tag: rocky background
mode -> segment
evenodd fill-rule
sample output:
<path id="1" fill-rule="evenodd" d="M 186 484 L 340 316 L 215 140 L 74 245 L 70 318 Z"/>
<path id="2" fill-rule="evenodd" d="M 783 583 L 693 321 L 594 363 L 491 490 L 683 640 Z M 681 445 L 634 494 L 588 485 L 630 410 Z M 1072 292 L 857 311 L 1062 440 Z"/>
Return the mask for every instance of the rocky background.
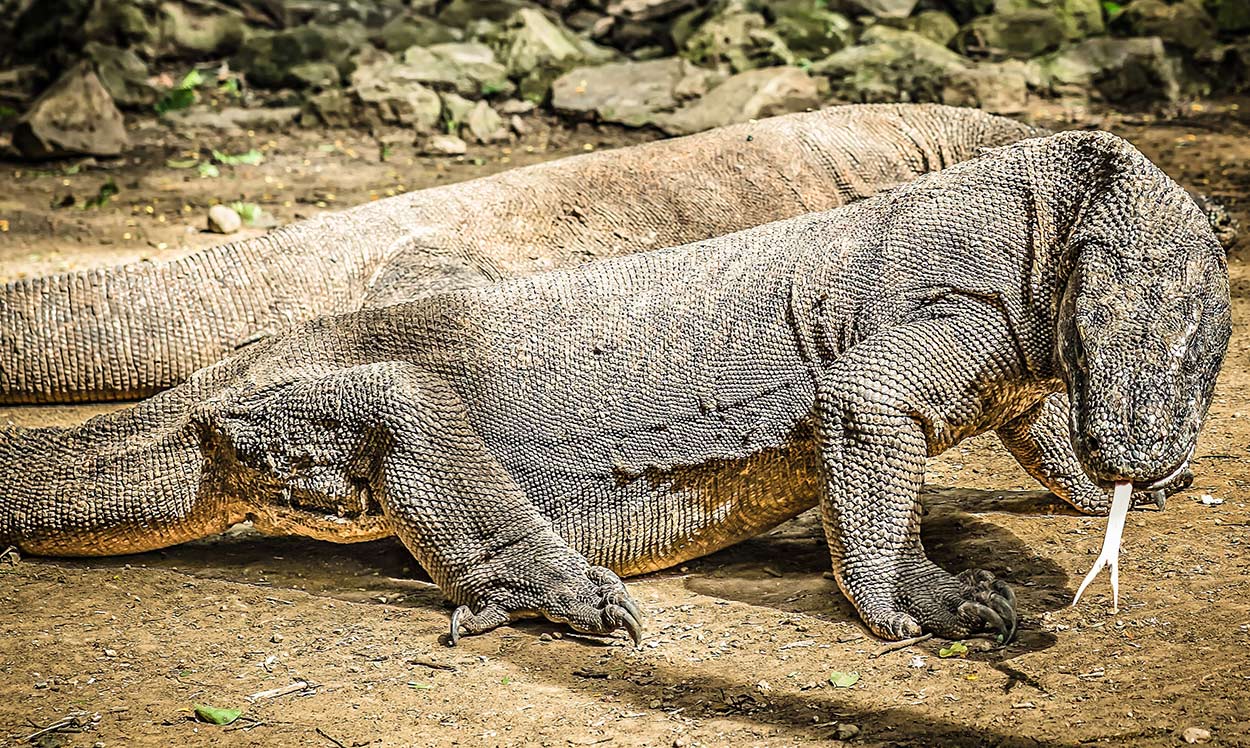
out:
<path id="1" fill-rule="evenodd" d="M 586 0 L 0 0 L 0 127 L 9 131 L 17 156 L 38 159 L 76 154 L 113 156 L 128 149 L 126 116 L 239 130 L 353 126 L 369 128 L 384 142 L 417 144 L 425 153 L 458 155 L 471 143 L 503 142 L 526 129 L 525 114 L 539 108 L 565 116 L 684 134 L 727 123 L 841 102 L 934 101 L 1018 114 L 1035 98 L 1103 102 L 1133 109 L 1242 89 L 1250 66 L 1250 0 Z"/>

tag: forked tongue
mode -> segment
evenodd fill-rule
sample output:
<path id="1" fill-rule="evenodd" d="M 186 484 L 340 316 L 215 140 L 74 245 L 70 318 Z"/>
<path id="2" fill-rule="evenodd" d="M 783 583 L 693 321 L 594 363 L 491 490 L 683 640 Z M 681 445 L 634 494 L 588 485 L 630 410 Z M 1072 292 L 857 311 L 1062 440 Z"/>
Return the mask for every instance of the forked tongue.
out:
<path id="1" fill-rule="evenodd" d="M 1109 566 L 1113 595 L 1113 613 L 1118 612 L 1118 559 L 1123 531 L 1131 502 L 1132 490 L 1132 482 L 1122 481 L 1115 484 L 1112 504 L 1101 553 L 1077 590 L 1072 605 L 1076 606 L 1082 594 L 1104 566 Z"/>

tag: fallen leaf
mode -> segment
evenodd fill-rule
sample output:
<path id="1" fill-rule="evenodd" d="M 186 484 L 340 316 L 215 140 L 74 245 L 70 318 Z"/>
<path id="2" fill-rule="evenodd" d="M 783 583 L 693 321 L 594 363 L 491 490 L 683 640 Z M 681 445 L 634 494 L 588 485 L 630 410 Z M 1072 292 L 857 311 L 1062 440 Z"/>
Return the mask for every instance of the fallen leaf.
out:
<path id="1" fill-rule="evenodd" d="M 939 655 L 941 658 L 962 657 L 966 656 L 969 648 L 961 642 L 952 642 L 949 647 L 944 647 L 939 650 Z"/>
<path id="2" fill-rule="evenodd" d="M 830 684 L 838 688 L 849 688 L 859 681 L 860 677 L 858 672 L 851 672 L 833 671 L 830 675 L 829 680 Z"/>
<path id="3" fill-rule="evenodd" d="M 198 719 L 204 722 L 217 725 L 226 725 L 230 724 L 239 718 L 242 714 L 242 710 L 229 708 L 221 708 L 198 704 L 194 707 L 195 714 Z"/>

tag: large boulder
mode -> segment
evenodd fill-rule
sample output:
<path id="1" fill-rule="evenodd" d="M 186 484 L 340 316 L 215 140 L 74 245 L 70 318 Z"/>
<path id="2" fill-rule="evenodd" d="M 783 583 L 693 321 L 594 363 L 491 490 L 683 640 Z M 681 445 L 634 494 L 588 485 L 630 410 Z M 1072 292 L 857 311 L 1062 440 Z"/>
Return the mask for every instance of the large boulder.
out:
<path id="1" fill-rule="evenodd" d="M 1042 58 L 1038 62 L 1043 77 L 1056 92 L 1083 94 L 1090 91 L 1109 101 L 1124 101 L 1158 99 L 1173 101 L 1179 98 L 1181 92 L 1176 62 L 1168 57 L 1161 39 L 1157 37 L 1126 39 L 1102 37 L 1088 39 L 1078 44 Z"/>
<path id="2" fill-rule="evenodd" d="M 1057 48 L 1067 39 L 1063 23 L 1053 10 L 1042 8 L 1028 8 L 1020 10 L 989 15 L 976 18 L 962 29 L 956 39 L 956 46 L 963 54 L 1028 59 Z"/>
<path id="3" fill-rule="evenodd" d="M 761 9 L 771 21 L 771 29 L 795 56 L 815 60 L 854 44 L 856 34 L 854 25 L 845 15 L 829 10 L 825 4 L 806 0 L 781 0 L 777 2 L 760 3 Z"/>
<path id="4" fill-rule="evenodd" d="M 876 17 L 884 19 L 903 19 L 909 17 L 917 4 L 917 0 L 848 0 L 851 4 Z"/>
<path id="5" fill-rule="evenodd" d="M 721 67 L 737 72 L 768 66 L 790 65 L 796 62 L 795 56 L 778 34 L 770 28 L 766 19 L 761 13 L 746 10 L 743 6 L 732 3 L 725 11 L 712 17 L 696 29 L 684 43 L 683 56 L 699 65 Z"/>
<path id="6" fill-rule="evenodd" d="M 135 47 L 150 49 L 158 40 L 158 29 L 151 19 L 151 3 L 128 0 L 95 0 L 83 22 L 81 32 L 84 41 L 92 41 L 124 48 Z"/>
<path id="7" fill-rule="evenodd" d="M 794 67 L 773 67 L 747 71 L 730 77 L 701 98 L 671 113 L 657 118 L 658 127 L 670 134 L 681 135 L 764 117 L 811 109 L 820 106 L 826 92 L 823 82 Z"/>
<path id="8" fill-rule="evenodd" d="M 438 127 L 442 110 L 442 104 L 438 93 L 422 84 L 406 65 L 395 61 L 387 55 L 369 64 L 361 64 L 351 75 L 352 89 L 357 97 L 369 107 L 377 122 L 392 125 L 402 125 L 424 133 L 432 132 Z"/>
<path id="9" fill-rule="evenodd" d="M 523 0 L 453 0 L 444 6 L 436 16 L 438 21 L 452 28 L 464 28 L 478 21 L 504 22 L 513 16 L 518 10 L 536 8 L 534 3 Z"/>
<path id="10" fill-rule="evenodd" d="M 1029 87 L 1036 82 L 1036 72 L 1025 62 L 1013 60 L 1000 63 L 986 62 L 952 71 L 943 94 L 943 103 L 955 106 L 976 107 L 994 114 L 1006 115 L 1023 113 L 1026 109 L 1029 99 Z"/>
<path id="11" fill-rule="evenodd" d="M 608 61 L 614 56 L 613 52 L 578 37 L 569 30 L 558 25 L 542 13 L 532 9 L 521 9 L 509 18 L 499 40 L 504 64 L 510 76 L 517 81 L 522 95 L 529 99 L 542 99 L 546 97 L 552 81 L 568 70 L 582 64 Z"/>
<path id="12" fill-rule="evenodd" d="M 159 8 L 158 19 L 160 31 L 160 56 L 196 59 L 219 57 L 232 54 L 241 46 L 248 30 L 241 13 L 227 9 L 216 12 L 205 12 L 198 6 L 176 2 L 162 2 Z"/>
<path id="13" fill-rule="evenodd" d="M 390 20 L 374 35 L 374 43 L 394 54 L 398 54 L 414 46 L 426 47 L 430 45 L 460 41 L 462 36 L 459 31 L 432 19 L 418 15 L 402 15 Z"/>
<path id="14" fill-rule="evenodd" d="M 1067 40 L 1076 40 L 1104 33 L 1106 29 L 1101 1 L 1097 0 L 995 0 L 993 10 L 997 13 L 1013 13 L 1025 10 L 1047 10 L 1054 14 L 1062 27 Z"/>
<path id="15" fill-rule="evenodd" d="M 245 73 L 249 81 L 258 86 L 268 88 L 300 85 L 301 81 L 292 74 L 292 69 L 303 64 L 313 62 L 327 62 L 336 66 L 342 75 L 350 74 L 353 67 L 352 59 L 353 53 L 365 46 L 367 33 L 359 24 L 344 23 L 334 27 L 308 25 L 281 31 L 255 33 L 249 36 L 231 60 L 232 67 Z"/>
<path id="16" fill-rule="evenodd" d="M 82 30 L 84 22 L 93 4 L 93 0 L 41 0 L 25 4 L 13 21 L 11 33 L 14 47 L 0 54 L 16 61 L 46 63 L 62 62 L 77 51 L 82 42 Z"/>
<path id="17" fill-rule="evenodd" d="M 437 87 L 452 89 L 465 96 L 509 95 L 517 89 L 509 79 L 507 69 L 496 58 L 492 49 L 484 44 L 471 42 L 438 44 L 427 47 L 411 47 L 403 54 L 403 63 L 410 69 L 413 79 Z"/>
<path id="18" fill-rule="evenodd" d="M 1213 16 L 1219 31 L 1225 33 L 1234 33 L 1250 31 L 1250 3 L 1246 0 L 1207 0 L 1207 6 Z"/>
<path id="19" fill-rule="evenodd" d="M 1215 20 L 1207 13 L 1200 0 L 1185 0 L 1175 3 L 1168 3 L 1161 0 L 1134 0 L 1118 20 L 1117 26 L 1124 25 L 1134 36 L 1158 36 L 1164 43 L 1196 52 L 1208 50 L 1215 46 L 1217 29 Z"/>
<path id="20" fill-rule="evenodd" d="M 89 61 L 82 61 L 67 71 L 31 105 L 18 122 L 13 134 L 13 144 L 24 157 L 37 159 L 77 154 L 112 156 L 120 155 L 129 144 L 123 118 L 106 89 L 102 85 Z"/>
<path id="21" fill-rule="evenodd" d="M 876 25 L 867 30 L 861 38 L 861 44 L 843 50 L 813 65 L 810 72 L 828 77 L 834 96 L 852 102 L 942 101 L 942 94 L 952 74 L 969 66 L 970 62 L 949 49 L 917 33 Z"/>
<path id="22" fill-rule="evenodd" d="M 656 125 L 661 117 L 675 110 L 684 102 L 702 95 L 718 80 L 715 74 L 679 58 L 667 58 L 650 61 L 612 63 L 599 66 L 577 68 L 555 80 L 552 90 L 552 106 L 562 112 L 592 117 L 600 121 L 613 122 L 635 127 Z"/>
<path id="23" fill-rule="evenodd" d="M 84 55 L 94 64 L 96 73 L 101 83 L 115 102 L 122 107 L 137 107 L 152 104 L 156 98 L 155 90 L 148 81 L 149 75 L 148 67 L 132 50 L 119 48 L 90 41 L 84 48 Z"/>
<path id="24" fill-rule="evenodd" d="M 950 14 L 943 11 L 929 10 L 908 18 L 904 27 L 942 46 L 947 46 L 955 38 L 959 31 L 959 25 Z"/>
<path id="25" fill-rule="evenodd" d="M 502 118 L 487 102 L 479 100 L 469 112 L 464 121 L 464 128 L 467 132 L 476 142 L 484 144 L 508 141 L 510 137 L 506 126 Z"/>

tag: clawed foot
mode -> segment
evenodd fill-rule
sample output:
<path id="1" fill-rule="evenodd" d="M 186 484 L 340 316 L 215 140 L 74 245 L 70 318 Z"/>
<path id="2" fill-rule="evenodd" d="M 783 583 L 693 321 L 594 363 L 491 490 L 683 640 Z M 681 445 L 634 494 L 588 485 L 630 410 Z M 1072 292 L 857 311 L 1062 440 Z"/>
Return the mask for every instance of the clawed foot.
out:
<path id="1" fill-rule="evenodd" d="M 899 592 L 899 604 L 892 610 L 863 610 L 865 620 L 874 633 L 884 638 L 899 640 L 931 633 L 944 638 L 957 639 L 983 633 L 993 634 L 1002 643 L 1010 642 L 1015 636 L 1017 623 L 1014 594 L 1009 585 L 985 570 L 969 570 L 953 577 L 935 566 L 930 565 L 923 575 L 905 575 L 907 587 Z"/>
<path id="2" fill-rule="evenodd" d="M 576 631 L 593 634 L 608 634 L 623 628 L 636 646 L 640 645 L 643 634 L 641 610 L 617 575 L 604 567 L 587 567 L 582 575 L 571 575 L 560 581 L 544 580 L 544 591 L 531 593 L 538 599 L 527 601 L 515 599 L 488 602 L 475 612 L 467 606 L 460 606 L 452 613 L 449 640 L 453 646 L 459 642 L 460 636 L 480 634 L 517 619 L 540 615 L 554 622 L 566 623 Z"/>

